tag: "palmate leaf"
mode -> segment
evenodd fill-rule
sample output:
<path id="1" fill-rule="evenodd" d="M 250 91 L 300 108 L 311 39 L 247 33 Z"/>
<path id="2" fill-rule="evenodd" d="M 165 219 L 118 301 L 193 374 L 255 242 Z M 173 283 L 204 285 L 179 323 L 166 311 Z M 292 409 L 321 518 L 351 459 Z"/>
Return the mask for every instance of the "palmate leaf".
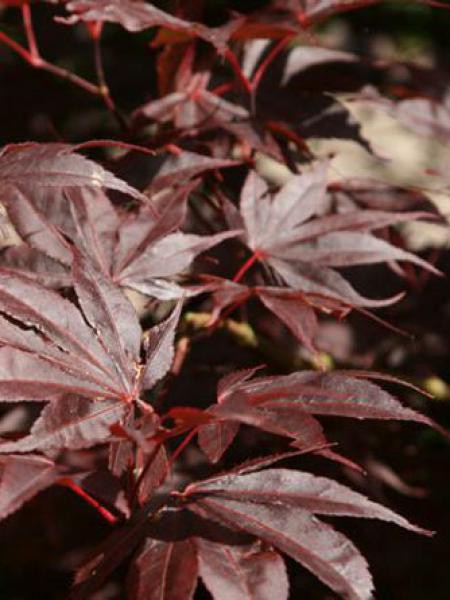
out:
<path id="1" fill-rule="evenodd" d="M 204 538 L 196 538 L 195 543 L 198 552 L 199 572 L 201 578 L 214 600 L 288 600 L 289 584 L 283 559 L 275 550 L 262 549 L 259 544 L 236 546 L 228 545 L 211 541 Z"/>
<path id="2" fill-rule="evenodd" d="M 180 155 L 169 155 L 164 161 L 150 184 L 150 191 L 155 192 L 167 187 L 174 185 L 178 186 L 208 171 L 239 165 L 239 161 L 227 159 L 222 159 L 187 151 L 183 151 Z"/>
<path id="3" fill-rule="evenodd" d="M 20 508 L 25 503 L 30 500 L 33 496 L 54 484 L 60 475 L 54 462 L 46 458 L 35 455 L 22 456 L 18 455 L 10 455 L 8 456 L 0 456 L 0 519 L 3 519 Z"/>
<path id="4" fill-rule="evenodd" d="M 318 323 L 316 311 L 321 311 L 325 313 L 344 317 L 351 310 L 340 301 L 315 294 L 308 294 L 285 287 L 267 286 L 248 286 L 225 279 L 204 275 L 203 280 L 211 285 L 213 305 L 212 321 L 214 322 L 220 315 L 224 309 L 239 306 L 254 297 L 258 298 L 265 307 L 290 330 L 295 337 L 314 355 L 317 351 L 314 340 L 317 333 Z"/>
<path id="5" fill-rule="evenodd" d="M 312 415 L 339 416 L 353 418 L 410 421 L 429 425 L 448 437 L 447 432 L 428 417 L 401 405 L 398 400 L 377 385 L 366 379 L 367 373 L 362 374 L 361 378 L 349 375 L 343 372 L 320 373 L 316 371 L 303 371 L 284 376 L 250 378 L 252 371 L 244 372 L 241 377 L 229 383 L 225 380 L 220 383 L 218 398 L 218 403 L 206 410 L 212 422 L 199 425 L 199 445 L 212 462 L 217 462 L 232 442 L 239 429 L 238 424 L 245 424 L 292 439 L 291 446 L 308 451 L 316 452 L 324 457 L 346 463 L 354 467 L 353 463 L 326 448 L 327 440 L 319 423 Z"/>
<path id="6" fill-rule="evenodd" d="M 110 427 L 115 423 L 122 421 L 128 413 L 132 402 L 137 400 L 142 389 L 148 389 L 160 380 L 170 368 L 172 357 L 171 346 L 181 307 L 181 303 L 167 321 L 159 325 L 157 331 L 148 333 L 154 344 L 148 346 L 146 360 L 140 362 L 141 330 L 135 310 L 121 290 L 99 271 L 88 258 L 75 251 L 73 265 L 73 279 L 82 312 L 73 304 L 59 295 L 16 273 L 0 271 L 0 310 L 22 325 L 2 318 L 0 358 L 0 401 L 53 401 L 42 412 L 27 436 L 14 442 L 0 443 L 0 452 L 23 452 L 64 448 L 84 448 L 111 439 Z"/>
<path id="7" fill-rule="evenodd" d="M 369 500 L 363 496 L 329 479 L 286 469 L 268 469 L 253 473 L 241 475 L 224 475 L 189 485 L 183 493 L 184 498 L 190 500 L 189 508 L 200 515 L 211 518 L 232 529 L 249 533 L 271 544 L 294 559 L 312 572 L 323 582 L 343 597 L 358 600 L 367 600 L 372 597 L 373 584 L 366 562 L 354 545 L 344 536 L 316 518 L 314 514 L 374 518 L 394 523 L 418 533 L 429 535 L 428 531 L 418 528 L 388 509 Z M 228 551 L 224 546 L 222 553 Z"/>
<path id="8" fill-rule="evenodd" d="M 212 495 L 217 494 L 221 497 L 242 501 L 255 502 L 263 504 L 280 504 L 300 507 L 319 515 L 357 517 L 382 520 L 387 522 L 391 522 L 417 533 L 430 534 L 430 532 L 412 524 L 386 507 L 369 500 L 364 496 L 333 480 L 323 477 L 318 477 L 308 473 L 287 469 L 273 468 L 242 475 L 219 476 L 191 486 L 188 491 L 195 490 L 200 493 L 205 492 Z"/>
<path id="9" fill-rule="evenodd" d="M 417 218 L 417 213 L 384 213 L 377 215 L 377 211 L 353 211 L 346 214 L 317 217 L 326 207 L 326 164 L 318 163 L 311 171 L 292 177 L 274 197 L 269 192 L 266 183 L 254 171 L 249 174 L 242 190 L 240 209 L 242 224 L 246 232 L 244 239 L 254 257 L 270 266 L 283 280 L 290 287 L 304 293 L 327 297 L 349 306 L 381 306 L 394 302 L 399 296 L 384 300 L 372 300 L 362 297 L 333 267 L 339 267 L 397 261 L 407 261 L 438 274 L 434 267 L 412 254 L 394 246 L 370 233 L 374 229 Z M 239 220 L 237 214 L 229 206 L 227 217 L 235 228 Z"/>
<path id="10" fill-rule="evenodd" d="M 71 24 L 81 21 L 97 21 L 117 23 L 129 31 L 134 32 L 140 31 L 154 27 L 161 26 L 173 30 L 182 32 L 191 36 L 200 37 L 213 45 L 221 53 L 225 52 L 227 42 L 234 29 L 239 26 L 240 21 L 232 22 L 227 26 L 211 29 L 200 23 L 187 21 L 174 16 L 150 4 L 143 2 L 135 2 L 131 0 L 73 0 L 66 4 L 66 8 L 74 15 L 61 21 Z"/>
<path id="11" fill-rule="evenodd" d="M 112 400 L 100 402 L 90 402 L 84 398 L 67 395 L 55 402 L 51 402 L 46 405 L 32 427 L 28 436 L 14 442 L 0 444 L 0 453 L 37 451 L 46 452 L 65 448 L 76 449 L 88 448 L 98 443 L 102 443 L 111 436 L 110 426 L 122 420 L 128 411 L 127 405 L 123 402 Z"/>
<path id="12" fill-rule="evenodd" d="M 352 372 L 352 376 L 347 375 L 345 371 L 335 371 L 328 373 L 322 373 L 315 371 L 301 371 L 285 376 L 255 378 L 247 382 L 242 383 L 239 388 L 234 390 L 234 394 L 244 394 L 251 404 L 269 407 L 298 405 L 303 410 L 311 414 L 340 416 L 348 418 L 411 421 L 428 425 L 439 429 L 439 426 L 428 417 L 402 405 L 397 399 L 376 384 L 366 379 L 368 373 L 363 373 L 361 378 L 355 376 L 356 372 Z"/>
<path id="13" fill-rule="evenodd" d="M 346 598 L 354 600 L 366 600 L 370 598 L 373 587 L 372 580 L 365 560 L 349 540 L 329 526 L 316 519 L 308 511 L 280 505 L 270 505 L 242 502 L 214 497 L 199 498 L 195 504 L 209 517 L 217 520 L 225 526 L 247 532 L 271 544 L 301 564 L 332 589 Z"/>
<path id="14" fill-rule="evenodd" d="M 197 583 L 198 568 L 196 549 L 191 540 L 168 542 L 152 539 L 147 539 L 143 548 L 133 562 L 128 575 L 128 599 L 133 600 L 139 600 L 143 598 L 150 600 L 192 600 Z"/>
<path id="15" fill-rule="evenodd" d="M 37 187 L 53 188 L 76 187 L 110 188 L 128 194 L 139 200 L 146 199 L 142 194 L 92 161 L 73 151 L 69 145 L 57 143 L 40 144 L 36 143 L 13 144 L 5 147 L 0 152 L 0 179 L 2 186 L 11 185 L 30 192 Z"/>
<path id="16" fill-rule="evenodd" d="M 72 282 L 70 270 L 72 262 L 72 251 L 67 238 L 84 254 L 88 254 L 96 269 L 108 275 L 115 284 L 163 299 L 176 299 L 188 294 L 176 282 L 177 277 L 186 272 L 197 255 L 229 238 L 237 236 L 238 232 L 226 231 L 208 236 L 182 233 L 178 229 L 185 218 L 187 196 L 198 183 L 190 182 L 177 189 L 162 193 L 155 204 L 158 211 L 158 217 L 149 203 L 142 203 L 134 213 L 123 214 L 116 210 L 102 190 L 90 187 L 67 187 L 60 198 L 36 198 L 36 194 L 14 188 L 7 188 L 2 198 L 11 220 L 22 238 L 26 241 L 27 245 L 19 246 L 5 254 L 5 262 L 10 268 L 25 272 L 44 284 L 52 284 L 57 287 Z M 39 252 L 31 261 L 29 246 Z"/>
<path id="17" fill-rule="evenodd" d="M 176 128 L 188 130 L 198 128 L 205 129 L 219 126 L 227 128 L 231 124 L 249 121 L 250 115 L 247 109 L 233 102 L 226 100 L 206 89 L 208 80 L 203 77 L 199 78 L 199 82 L 190 89 L 174 92 L 161 99 L 154 100 L 144 105 L 137 110 L 133 116 L 137 119 L 147 119 L 163 123 L 173 121 Z M 215 159 L 217 166 L 233 166 L 232 161 L 225 161 L 225 159 Z M 207 164 L 205 161 L 204 166 L 206 171 Z"/>

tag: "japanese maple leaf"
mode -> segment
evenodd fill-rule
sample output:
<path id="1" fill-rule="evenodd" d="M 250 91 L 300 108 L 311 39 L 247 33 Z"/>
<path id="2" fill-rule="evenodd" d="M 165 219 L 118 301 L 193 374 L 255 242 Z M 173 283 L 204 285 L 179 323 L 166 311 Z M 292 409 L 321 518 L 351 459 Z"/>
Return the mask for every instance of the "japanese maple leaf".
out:
<path id="1" fill-rule="evenodd" d="M 130 32 L 142 31 L 154 27 L 162 27 L 187 34 L 188 36 L 199 37 L 212 44 L 221 55 L 225 51 L 228 39 L 233 32 L 240 24 L 240 20 L 232 21 L 224 26 L 215 28 L 210 28 L 198 22 L 187 21 L 166 12 L 153 5 L 142 1 L 124 0 L 72 0 L 66 4 L 67 10 L 73 14 L 69 17 L 57 20 L 70 24 L 76 23 L 80 21 L 99 21 L 119 24 Z"/>
<path id="2" fill-rule="evenodd" d="M 417 422 L 431 426 L 447 436 L 447 432 L 429 418 L 407 407 L 403 407 L 397 399 L 374 383 L 362 377 L 350 376 L 344 372 L 321 373 L 314 371 L 304 371 L 285 376 L 265 377 L 252 377 L 257 369 L 247 369 L 224 377 L 218 384 L 217 403 L 207 410 L 211 422 L 199 424 L 199 445 L 212 462 L 218 461 L 238 433 L 239 424 L 247 424 L 292 439 L 291 446 L 315 451 L 314 446 L 325 457 L 342 460 L 338 455 L 319 448 L 326 445 L 326 439 L 315 415 L 329 415 L 362 419 L 401 420 Z"/>
<path id="3" fill-rule="evenodd" d="M 306 294 L 310 293 L 340 301 L 346 306 L 382 306 L 394 302 L 398 297 L 382 300 L 370 300 L 360 295 L 334 267 L 339 267 L 397 261 L 409 261 L 437 274 L 434 267 L 412 254 L 394 246 L 370 233 L 373 230 L 416 217 L 417 213 L 393 213 L 377 211 L 354 211 L 343 214 L 319 216 L 327 205 L 326 190 L 326 163 L 318 163 L 309 170 L 294 176 L 275 194 L 270 193 L 266 183 L 255 171 L 249 174 L 242 189 L 239 215 L 231 206 L 227 205 L 228 221 L 235 227 L 243 227 L 246 233 L 243 239 L 252 252 L 252 257 L 235 277 L 236 282 L 256 260 L 271 267 L 280 279 L 290 287 Z"/>
<path id="4" fill-rule="evenodd" d="M 141 359 L 141 327 L 135 310 L 120 288 L 102 273 L 90 259 L 75 250 L 72 268 L 72 275 L 78 306 L 25 276 L 5 269 L 0 269 L 0 312 L 6 316 L 1 318 L 0 347 L 0 402 L 34 401 L 48 403 L 26 436 L 16 441 L 0 443 L 0 452 L 5 453 L 68 448 L 85 448 L 109 439 L 111 435 L 110 426 L 123 420 L 144 391 L 153 387 L 166 373 L 170 367 L 173 354 L 173 339 L 181 308 L 181 303 L 167 319 L 148 332 L 144 349 L 144 359 Z"/>
<path id="5" fill-rule="evenodd" d="M 3 147 L 0 152 L 0 180 L 3 186 L 16 187 L 25 192 L 37 194 L 46 190 L 50 190 L 55 193 L 69 187 L 77 188 L 112 189 L 128 194 L 139 200 L 145 200 L 144 196 L 125 182 L 119 179 L 96 163 L 73 151 L 69 144 L 55 143 L 42 144 L 31 142 L 19 144 L 13 144 Z"/>
<path id="6" fill-rule="evenodd" d="M 188 82 L 177 90 L 159 99 L 150 102 L 137 109 L 134 114 L 135 119 L 148 119 L 164 123 L 172 120 L 176 128 L 189 130 L 197 128 L 203 129 L 227 124 L 249 120 L 250 116 L 248 110 L 215 94 L 207 89 L 210 77 L 210 72 L 193 73 Z"/>
<path id="7" fill-rule="evenodd" d="M 373 589 L 373 582 L 365 560 L 349 539 L 321 520 L 317 516 L 379 519 L 423 535 L 431 535 L 431 532 L 416 526 L 391 510 L 330 479 L 295 470 L 269 467 L 284 456 L 277 455 L 261 458 L 210 478 L 190 484 L 181 491 L 174 491 L 162 504 L 154 499 L 124 527 L 115 531 L 99 547 L 92 559 L 78 570 L 75 579 L 74 598 L 86 597 L 97 589 L 114 568 L 139 546 L 132 559 L 127 579 L 129 597 L 170 598 L 187 600 L 193 596 L 199 576 L 215 600 L 237 600 L 243 597 L 288 600 L 289 588 L 284 562 L 279 552 L 289 556 L 306 568 L 337 593 L 356 600 L 368 600 Z M 153 525 L 147 519 L 157 510 L 159 517 Z M 147 528 L 141 525 L 147 520 Z"/>
<path id="8" fill-rule="evenodd" d="M 314 343 L 314 339 L 317 333 L 318 323 L 316 311 L 320 311 L 342 317 L 350 311 L 342 303 L 325 297 L 305 293 L 285 287 L 269 286 L 251 286 L 217 277 L 204 275 L 200 278 L 208 285 L 212 293 L 213 309 L 211 317 L 211 324 L 215 323 L 225 309 L 229 313 L 246 302 L 251 298 L 257 297 L 269 312 L 283 323 L 302 344 L 313 354 L 317 351 Z"/>
<path id="9" fill-rule="evenodd" d="M 89 255 L 99 270 L 118 285 L 135 289 L 145 294 L 164 299 L 179 298 L 187 293 L 176 281 L 179 275 L 187 271 L 197 255 L 226 239 L 235 236 L 237 232 L 226 231 L 208 236 L 183 233 L 178 230 L 185 217 L 187 196 L 197 183 L 188 183 L 176 190 L 166 189 L 151 206 L 143 202 L 134 213 L 125 213 L 115 208 L 101 188 L 83 186 L 79 187 L 69 186 L 55 196 L 51 190 L 39 195 L 16 187 L 7 187 L 2 191 L 1 199 L 15 228 L 26 244 L 12 248 L 2 254 L 1 263 L 5 266 L 23 271 L 46 285 L 62 286 L 71 284 L 72 251 L 68 239 L 84 253 Z"/>
<path id="10" fill-rule="evenodd" d="M 211 519 L 228 528 L 255 536 L 291 557 L 306 568 L 338 594 L 354 600 L 366 600 L 372 596 L 373 582 L 365 560 L 356 547 L 343 535 L 319 519 L 316 515 L 373 518 L 394 523 L 415 532 L 427 535 L 432 533 L 413 525 L 392 511 L 329 479 L 287 469 L 272 468 L 254 472 L 232 472 L 189 485 L 182 494 L 183 502 L 190 501 L 187 507 L 201 517 Z M 232 547 L 228 551 L 225 543 L 205 544 L 202 539 L 198 544 L 202 577 L 215 598 L 222 600 L 220 583 L 232 558 Z M 282 576 L 282 586 L 277 590 L 271 590 L 270 579 L 253 579 L 255 585 L 258 581 L 260 597 L 287 599 L 287 590 Z M 251 573 L 244 572 L 243 577 L 249 576 L 250 590 L 252 581 Z M 260 554 L 261 568 L 264 554 Z"/>

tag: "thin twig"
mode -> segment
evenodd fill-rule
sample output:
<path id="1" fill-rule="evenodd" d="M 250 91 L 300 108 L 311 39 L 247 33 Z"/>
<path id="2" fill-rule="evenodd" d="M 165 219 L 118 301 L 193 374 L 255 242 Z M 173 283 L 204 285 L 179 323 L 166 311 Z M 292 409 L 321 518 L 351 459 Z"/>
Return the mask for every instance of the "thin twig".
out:
<path id="1" fill-rule="evenodd" d="M 22 8 L 22 12 L 24 27 L 26 33 L 29 49 L 25 48 L 16 42 L 4 33 L 0 31 L 0 42 L 4 44 L 20 56 L 31 66 L 35 68 L 41 69 L 68 81 L 90 93 L 97 96 L 102 94 L 100 87 L 77 75 L 63 68 L 53 64 L 42 58 L 39 51 L 34 32 L 31 16 L 31 11 L 29 5 L 25 4 Z"/>

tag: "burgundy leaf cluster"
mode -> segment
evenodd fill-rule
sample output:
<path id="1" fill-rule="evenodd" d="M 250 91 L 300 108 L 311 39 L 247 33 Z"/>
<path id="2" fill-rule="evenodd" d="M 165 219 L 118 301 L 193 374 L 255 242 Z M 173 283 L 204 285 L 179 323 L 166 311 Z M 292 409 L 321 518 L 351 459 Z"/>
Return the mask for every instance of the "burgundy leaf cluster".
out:
<path id="1" fill-rule="evenodd" d="M 179 3 L 172 14 L 146 2 L 126 0 L 71 0 L 56 20 L 66 26 L 87 27 L 96 45 L 105 26 L 118 25 L 130 32 L 148 32 L 157 81 L 154 97 L 124 117 L 99 70 L 98 86 L 42 59 L 33 33 L 29 1 L 0 2 L 21 9 L 29 48 L 0 33 L 0 41 L 28 61 L 98 97 L 112 119 L 117 119 L 126 130 L 120 140 L 95 140 L 78 144 L 26 142 L 4 146 L 0 153 L 0 200 L 12 232 L 0 253 L 0 401 L 5 404 L 0 423 L 0 518 L 6 518 L 48 487 L 61 485 L 76 493 L 111 524 L 112 532 L 75 573 L 72 598 L 90 598 L 128 560 L 124 594 L 131 599 L 187 600 L 194 597 L 199 580 L 215 600 L 288 600 L 289 583 L 283 555 L 294 560 L 343 598 L 368 600 L 374 588 L 366 560 L 352 542 L 321 517 L 352 517 L 384 520 L 419 534 L 432 534 L 388 509 L 332 479 L 276 464 L 306 454 L 360 470 L 327 436 L 318 417 L 412 421 L 443 431 L 432 419 L 408 407 L 378 384 L 396 379 L 379 373 L 324 369 L 316 339 L 321 315 L 344 318 L 352 311 L 364 312 L 393 304 L 404 296 L 401 289 L 387 298 L 367 297 L 352 277 L 352 266 L 381 264 L 405 280 L 415 270 L 440 275 L 435 266 L 406 249 L 399 224 L 438 217 L 421 189 L 402 189 L 374 179 L 336 180 L 328 159 L 314 155 L 308 144 L 309 137 L 347 138 L 372 150 L 348 110 L 336 99 L 325 77 L 320 90 L 304 75 L 314 70 L 359 65 L 358 55 L 302 42 L 313 25 L 335 14 L 371 5 L 378 1 L 322 0 L 272 1 L 256 13 L 231 15 L 223 24 L 211 26 L 202 20 L 201 3 Z M 289 338 L 306 358 L 307 368 L 278 370 L 269 360 L 262 375 L 257 355 L 251 368 L 242 363 L 216 374 L 217 396 L 207 398 L 186 394 L 182 402 L 171 403 L 171 392 L 198 340 L 215 345 L 217 329 L 234 326 L 241 343 L 257 346 L 261 320 L 270 321 L 274 353 Z M 422 98 L 385 102 L 385 109 L 420 134 L 450 141 L 450 101 Z M 231 468 L 226 456 L 249 427 L 259 439 L 277 438 L 277 452 L 266 452 L 260 443 L 248 455 L 261 457 Z M 261 157 L 278 167 L 276 178 L 261 166 Z M 91 156 L 96 148 L 114 158 L 102 163 Z M 200 475 L 186 465 L 189 450 Z M 441 2 L 422 0 L 424 4 L 439 7 Z"/>

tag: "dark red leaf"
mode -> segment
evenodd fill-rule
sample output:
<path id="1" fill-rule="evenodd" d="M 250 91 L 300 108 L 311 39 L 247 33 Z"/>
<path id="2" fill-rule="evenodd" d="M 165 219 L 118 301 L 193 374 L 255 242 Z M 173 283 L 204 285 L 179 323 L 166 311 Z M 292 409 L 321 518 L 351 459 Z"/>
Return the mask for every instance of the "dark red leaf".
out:
<path id="1" fill-rule="evenodd" d="M 361 297 L 339 273 L 330 268 L 401 260 L 414 263 L 434 273 L 439 273 L 433 266 L 410 253 L 395 247 L 381 239 L 360 230 L 377 228 L 376 216 L 373 212 L 361 217 L 361 211 L 354 211 L 345 215 L 336 215 L 314 218 L 326 208 L 326 164 L 318 163 L 311 171 L 291 178 L 276 195 L 270 196 L 266 183 L 254 172 L 249 174 L 241 193 L 241 213 L 246 232 L 245 241 L 258 260 L 267 262 L 290 287 L 307 294 L 320 295 L 340 301 L 349 306 L 381 306 L 395 301 L 398 297 L 381 301 L 369 300 Z M 404 213 L 399 216 L 384 213 L 380 217 L 380 226 L 416 218 Z M 232 225 L 237 226 L 234 216 Z"/>
<path id="2" fill-rule="evenodd" d="M 110 357 L 108 355 L 73 304 L 56 293 L 39 285 L 28 278 L 2 269 L 0 273 L 0 310 L 20 321 L 26 325 L 34 327 L 52 341 L 56 349 L 60 348 L 63 352 L 58 354 L 60 363 L 65 365 L 66 370 L 79 371 L 85 379 L 89 379 L 110 390 L 118 385 L 117 375 Z M 40 349 L 39 353 L 46 357 L 55 358 L 55 348 L 49 345 L 47 353 Z M 72 358 L 65 353 L 71 354 Z M 74 363 L 73 357 L 77 359 Z"/>
<path id="3" fill-rule="evenodd" d="M 166 542 L 154 539 L 147 539 L 143 548 L 133 562 L 128 575 L 128 597 L 132 600 L 139 600 L 143 598 L 150 600 L 192 600 L 197 583 L 198 571 L 196 549 L 193 543 L 188 540 L 176 542 Z"/>
<path id="4" fill-rule="evenodd" d="M 315 353 L 314 338 L 317 332 L 317 319 L 313 308 L 300 296 L 288 290 L 284 290 L 279 288 L 259 288 L 257 292 L 258 296 L 264 305 L 286 325 L 292 332 L 305 346 L 310 352 Z"/>
<path id="5" fill-rule="evenodd" d="M 320 521 L 309 512 L 296 507 L 279 505 L 269 505 L 243 502 L 210 496 L 196 499 L 193 509 L 198 506 L 203 513 L 229 527 L 250 533 L 276 547 L 304 566 L 338 594 L 351 600 L 368 600 L 371 596 L 373 584 L 366 562 L 354 545 L 344 536 Z"/>
<path id="6" fill-rule="evenodd" d="M 196 538 L 195 543 L 198 549 L 199 569 L 200 576 L 214 600 L 287 600 L 289 595 L 289 585 L 285 566 L 282 557 L 275 551 L 262 549 L 257 545 L 230 546 L 200 538 Z"/>
<path id="7" fill-rule="evenodd" d="M 218 462 L 231 444 L 238 432 L 240 426 L 238 422 L 232 421 L 222 421 L 205 424 L 200 427 L 198 433 L 198 442 L 201 449 L 212 463 Z"/>
<path id="8" fill-rule="evenodd" d="M 191 36 L 198 36 L 214 45 L 221 54 L 226 50 L 226 43 L 234 28 L 239 25 L 239 21 L 226 27 L 211 29 L 200 23 L 186 21 L 163 11 L 153 5 L 142 2 L 134 2 L 130 0 L 72 0 L 65 6 L 74 15 L 63 20 L 71 25 L 81 20 L 86 22 L 97 21 L 117 23 L 131 32 L 141 31 L 157 26 L 162 26 L 171 30 L 180 31 Z"/>
<path id="9" fill-rule="evenodd" d="M 141 253 L 135 260 L 124 268 L 120 275 L 120 283 L 124 286 L 130 287 L 144 294 L 156 297 L 163 300 L 177 299 L 186 294 L 181 287 L 172 284 L 166 280 L 176 276 L 188 269 L 195 257 L 199 254 L 229 238 L 235 237 L 240 232 L 232 231 L 227 231 L 208 236 L 201 236 L 179 232 L 173 233 L 161 239 Z"/>
<path id="10" fill-rule="evenodd" d="M 113 358 L 115 367 L 121 377 L 127 392 L 131 394 L 136 371 L 136 366 L 139 361 L 141 334 L 141 329 L 135 309 L 119 287 L 93 265 L 93 263 L 77 251 L 74 256 L 73 269 L 74 286 L 84 314 L 87 320 L 96 332 L 102 345 L 107 353 Z"/>
<path id="11" fill-rule="evenodd" d="M 180 155 L 169 155 L 162 165 L 158 172 L 151 182 L 150 191 L 154 193 L 165 187 L 173 185 L 179 185 L 207 171 L 218 169 L 226 167 L 236 166 L 240 162 L 227 159 L 219 159 L 187 151 L 183 151 Z"/>
<path id="12" fill-rule="evenodd" d="M 43 457 L 30 455 L 28 456 L 19 456 L 12 455 L 8 456 L 0 456 L 0 520 L 22 507 L 21 506 L 38 493 L 54 484 L 59 476 L 56 466 L 52 461 Z"/>
<path id="13" fill-rule="evenodd" d="M 65 396 L 56 402 L 48 404 L 42 411 L 38 419 L 34 422 L 29 435 L 15 442 L 8 442 L 0 444 L 0 453 L 59 450 L 64 448 L 77 449 L 89 447 L 107 441 L 110 437 L 110 429 L 111 425 L 122 420 L 128 408 L 123 402 L 117 401 L 89 402 L 86 398 L 81 398 L 74 396 Z"/>
<path id="14" fill-rule="evenodd" d="M 95 163 L 79 154 L 72 152 L 71 147 L 65 144 L 54 143 L 48 144 L 27 143 L 6 146 L 0 154 L 0 180 L 3 185 L 17 186 L 24 192 L 32 193 L 35 186 L 59 189 L 66 187 L 82 187 L 105 188 L 113 189 L 130 195 L 140 200 L 145 199 L 142 194 Z"/>
<path id="15" fill-rule="evenodd" d="M 141 376 L 141 385 L 142 389 L 151 389 L 169 370 L 172 364 L 174 353 L 174 342 L 176 329 L 180 316 L 183 302 L 179 301 L 175 308 L 167 319 L 155 326 L 146 334 L 144 344 L 146 351 L 146 364 Z"/>
<path id="16" fill-rule="evenodd" d="M 402 517 L 385 507 L 368 499 L 364 496 L 330 479 L 323 477 L 317 477 L 311 474 L 287 469 L 276 468 L 264 470 L 244 475 L 233 475 L 214 478 L 210 481 L 194 484 L 189 487 L 189 493 L 206 493 L 243 502 L 255 502 L 263 504 L 279 504 L 299 507 L 316 514 L 334 516 L 358 517 L 381 520 L 394 523 L 404 528 L 421 534 L 430 535 L 430 532 L 412 524 Z"/>

